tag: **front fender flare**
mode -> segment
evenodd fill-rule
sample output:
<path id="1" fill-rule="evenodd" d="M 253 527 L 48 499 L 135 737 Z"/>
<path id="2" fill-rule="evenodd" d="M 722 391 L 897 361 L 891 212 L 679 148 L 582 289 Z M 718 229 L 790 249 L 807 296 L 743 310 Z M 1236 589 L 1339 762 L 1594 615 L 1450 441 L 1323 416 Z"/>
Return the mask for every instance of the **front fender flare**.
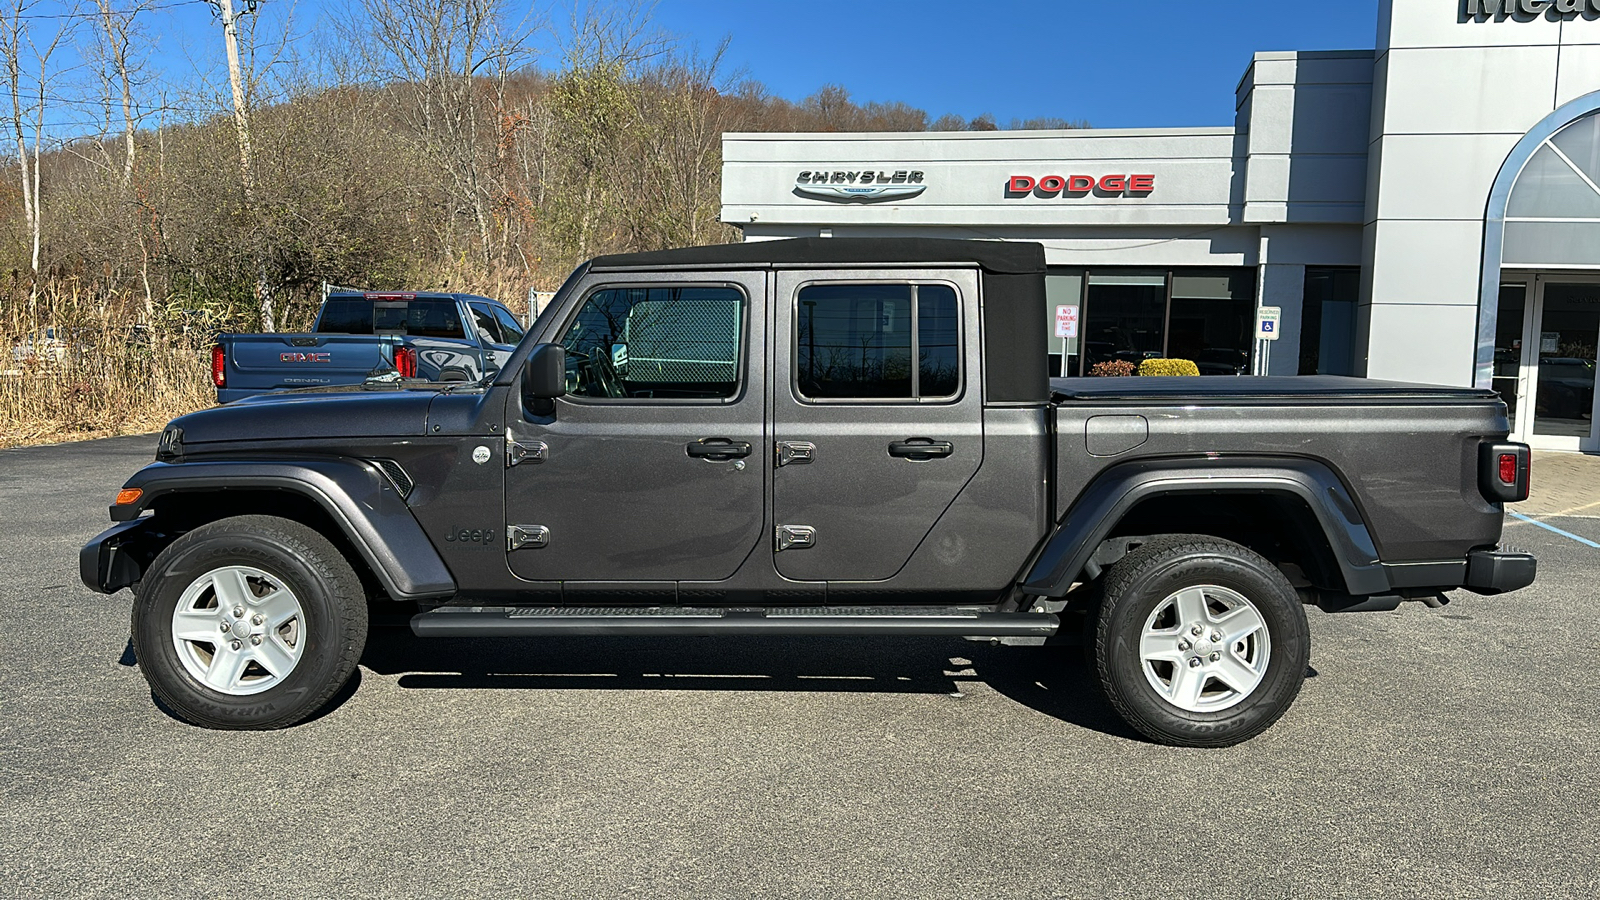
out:
<path id="1" fill-rule="evenodd" d="M 418 522 L 392 485 L 372 464 L 360 460 L 332 458 L 288 461 L 272 460 L 223 460 L 151 464 L 133 475 L 124 486 L 144 491 L 137 503 L 110 508 L 113 520 L 126 522 L 138 518 L 157 498 L 177 492 L 208 492 L 217 494 L 223 503 L 229 490 L 282 490 L 302 495 L 319 505 L 338 525 L 394 600 L 407 600 L 449 596 L 456 592 L 455 580 Z"/>
<path id="2" fill-rule="evenodd" d="M 1327 465 L 1311 459 L 1225 458 L 1149 460 L 1125 463 L 1106 470 L 1081 494 L 1039 554 L 1022 585 L 1024 594 L 1061 597 L 1082 574 L 1094 553 L 1123 517 L 1142 501 L 1155 497 L 1174 494 L 1285 493 L 1302 499 L 1312 511 L 1328 541 L 1348 592 L 1354 596 L 1386 593 L 1391 587 L 1369 530 L 1348 490 Z"/>

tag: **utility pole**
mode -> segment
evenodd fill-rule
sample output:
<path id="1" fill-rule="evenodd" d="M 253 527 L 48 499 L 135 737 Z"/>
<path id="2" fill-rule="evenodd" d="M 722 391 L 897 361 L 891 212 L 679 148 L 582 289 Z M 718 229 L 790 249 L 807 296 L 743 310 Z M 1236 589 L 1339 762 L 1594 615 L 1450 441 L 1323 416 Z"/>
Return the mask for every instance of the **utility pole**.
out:
<path id="1" fill-rule="evenodd" d="M 214 0 L 218 8 L 223 30 L 232 96 L 240 160 L 241 185 L 244 197 L 247 223 L 256 252 L 258 271 L 256 290 L 263 330 L 267 332 L 275 331 L 272 295 L 266 278 L 265 263 L 260 258 L 259 240 L 256 235 L 256 203 L 253 170 L 253 151 L 250 134 L 248 110 L 238 47 L 237 21 L 240 16 L 254 11 L 256 0 L 244 0 L 246 8 L 236 14 L 232 0 Z"/>

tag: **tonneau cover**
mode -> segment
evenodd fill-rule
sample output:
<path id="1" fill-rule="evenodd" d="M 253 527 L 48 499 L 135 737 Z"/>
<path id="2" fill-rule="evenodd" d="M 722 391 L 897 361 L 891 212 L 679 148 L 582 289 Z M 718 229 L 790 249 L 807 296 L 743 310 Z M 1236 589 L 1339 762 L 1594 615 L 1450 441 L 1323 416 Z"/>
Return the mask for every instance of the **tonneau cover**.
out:
<path id="1" fill-rule="evenodd" d="M 1485 389 L 1428 385 L 1338 376 L 1272 376 L 1266 377 L 1230 376 L 1126 377 L 1051 378 L 1050 383 L 1052 399 L 1059 402 L 1127 400 L 1145 402 L 1240 401 L 1269 401 L 1299 403 L 1322 400 L 1350 402 L 1382 402 L 1492 401 L 1500 399 L 1495 392 Z"/>

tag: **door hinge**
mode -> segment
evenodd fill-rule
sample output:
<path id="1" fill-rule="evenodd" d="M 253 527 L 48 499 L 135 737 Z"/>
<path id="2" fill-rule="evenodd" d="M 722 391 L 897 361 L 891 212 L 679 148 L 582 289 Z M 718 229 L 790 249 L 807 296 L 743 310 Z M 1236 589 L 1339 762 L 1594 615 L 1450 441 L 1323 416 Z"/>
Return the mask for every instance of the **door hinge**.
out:
<path id="1" fill-rule="evenodd" d="M 778 525 L 776 531 L 776 552 L 794 549 L 807 549 L 814 546 L 816 530 L 813 526 L 799 525 Z"/>
<path id="2" fill-rule="evenodd" d="M 781 467 L 793 464 L 808 464 L 814 461 L 817 447 L 814 443 L 805 441 L 778 441 L 776 445 L 776 466 Z"/>
<path id="3" fill-rule="evenodd" d="M 534 441 L 527 443 L 521 443 L 507 435 L 506 442 L 506 461 L 507 467 L 514 467 L 525 461 L 541 462 L 547 459 L 549 449 L 547 444 L 542 441 Z"/>
<path id="4" fill-rule="evenodd" d="M 540 525 L 507 525 L 507 541 L 508 551 L 514 551 L 525 548 L 538 549 L 546 547 L 550 539 L 550 528 Z"/>

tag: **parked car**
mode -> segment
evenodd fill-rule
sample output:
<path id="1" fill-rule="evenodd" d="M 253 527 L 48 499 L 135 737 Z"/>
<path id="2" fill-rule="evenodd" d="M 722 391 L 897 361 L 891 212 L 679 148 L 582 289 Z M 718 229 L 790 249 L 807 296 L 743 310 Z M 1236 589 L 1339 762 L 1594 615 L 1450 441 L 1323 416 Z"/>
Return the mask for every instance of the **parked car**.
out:
<path id="1" fill-rule="evenodd" d="M 212 374 L 219 404 L 267 393 L 298 388 L 360 385 L 372 377 L 413 378 L 434 382 L 474 382 L 500 370 L 524 332 L 511 311 L 492 299 L 465 294 L 414 292 L 331 293 L 325 300 L 311 333 L 220 334 L 213 349 Z"/>
<path id="2" fill-rule="evenodd" d="M 417 636 L 941 635 L 1028 644 L 1081 638 L 1092 648 L 1093 680 L 1130 726 L 1157 742 L 1193 746 L 1233 745 L 1269 728 L 1297 696 L 1311 655 L 1304 603 L 1339 612 L 1391 610 L 1408 600 L 1439 608 L 1456 587 L 1497 595 L 1532 583 L 1535 558 L 1500 546 L 1504 503 L 1527 497 L 1529 448 L 1508 441 L 1505 407 L 1493 392 L 1333 377 L 1047 378 L 1044 251 L 1039 244 L 933 240 L 803 239 L 601 257 L 579 267 L 497 374 L 469 385 L 375 384 L 354 393 L 294 392 L 178 417 L 163 431 L 155 462 L 131 476 L 110 510 L 115 525 L 82 549 L 81 578 L 97 592 L 135 586 L 132 643 L 155 696 L 184 719 L 213 728 L 271 728 L 297 723 L 328 702 L 353 672 L 367 634 L 369 596 L 414 605 Z"/>

